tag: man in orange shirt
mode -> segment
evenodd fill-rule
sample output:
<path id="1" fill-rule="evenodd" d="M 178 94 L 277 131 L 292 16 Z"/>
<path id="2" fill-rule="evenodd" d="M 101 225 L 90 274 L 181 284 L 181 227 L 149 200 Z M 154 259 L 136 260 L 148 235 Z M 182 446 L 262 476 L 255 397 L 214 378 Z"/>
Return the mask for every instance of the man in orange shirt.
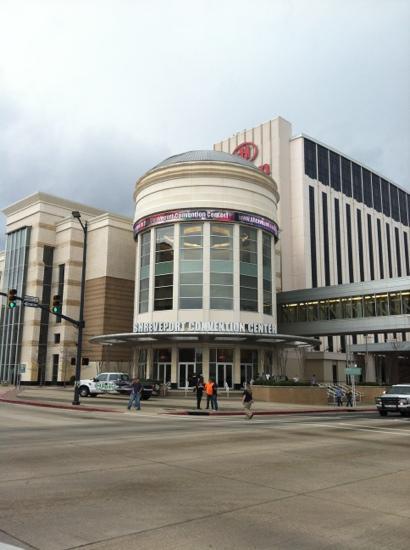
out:
<path id="1" fill-rule="evenodd" d="M 214 401 L 213 397 L 214 391 L 214 381 L 210 378 L 206 384 L 205 385 L 205 391 L 207 396 L 207 400 L 206 409 L 209 409 L 209 405 L 211 402 L 211 408 L 214 409 Z"/>

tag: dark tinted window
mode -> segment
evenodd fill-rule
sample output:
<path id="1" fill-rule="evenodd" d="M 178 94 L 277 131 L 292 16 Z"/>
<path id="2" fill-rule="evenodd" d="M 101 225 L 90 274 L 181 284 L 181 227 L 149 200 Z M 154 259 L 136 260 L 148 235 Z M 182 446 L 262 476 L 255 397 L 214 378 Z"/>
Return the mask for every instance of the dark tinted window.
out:
<path id="1" fill-rule="evenodd" d="M 382 213 L 382 205 L 381 196 L 380 183 L 380 179 L 377 175 L 373 174 L 372 175 L 372 179 L 373 197 L 374 207 L 378 212 Z"/>
<path id="2" fill-rule="evenodd" d="M 329 185 L 329 172 L 328 153 L 327 149 L 319 145 L 318 148 L 318 179 L 325 185 Z"/>
<path id="3" fill-rule="evenodd" d="M 352 192 L 351 171 L 351 162 L 347 159 L 343 157 L 342 157 L 341 161 L 342 175 L 342 190 L 344 194 L 350 197 L 352 196 Z"/>
<path id="4" fill-rule="evenodd" d="M 340 213 L 339 200 L 335 198 L 335 204 L 334 208 L 335 212 L 335 223 L 336 245 L 336 251 L 337 273 L 337 278 L 338 284 L 342 284 L 342 262 L 341 247 L 340 224 Z"/>
<path id="5" fill-rule="evenodd" d="M 363 190 L 364 202 L 367 206 L 371 208 L 373 207 L 372 190 L 370 177 L 370 173 L 367 169 L 362 169 L 363 186 Z"/>
<path id="6" fill-rule="evenodd" d="M 341 190 L 340 162 L 340 156 L 332 151 L 329 151 L 330 159 L 330 173 L 331 185 L 334 190 L 339 191 Z"/>
<path id="7" fill-rule="evenodd" d="M 387 243 L 388 261 L 389 271 L 389 275 L 390 279 L 393 275 L 392 274 L 392 259 L 391 248 L 390 229 L 390 225 L 386 223 L 386 237 Z"/>
<path id="8" fill-rule="evenodd" d="M 372 219 L 370 214 L 367 215 L 368 235 L 369 256 L 370 266 L 370 279 L 374 281 L 374 256 L 373 245 L 372 224 Z"/>
<path id="9" fill-rule="evenodd" d="M 410 276 L 410 262 L 409 251 L 408 236 L 406 232 L 403 233 L 404 243 L 405 262 L 406 264 L 406 272 L 407 276 Z"/>
<path id="10" fill-rule="evenodd" d="M 357 220 L 358 242 L 358 251 L 359 257 L 360 277 L 360 281 L 364 281 L 365 277 L 364 276 L 364 269 L 363 246 L 363 241 L 362 224 L 361 211 L 357 209 Z"/>
<path id="11" fill-rule="evenodd" d="M 330 285 L 330 272 L 329 249 L 329 245 L 328 222 L 328 215 L 327 194 L 322 192 L 322 201 L 323 223 L 323 235 L 324 253 L 325 275 L 325 285 L 328 286 Z"/>
<path id="12" fill-rule="evenodd" d="M 381 188 L 382 196 L 383 212 L 384 214 L 390 217 L 391 214 L 390 209 L 390 202 L 389 185 L 387 181 L 383 179 L 381 179 Z"/>
<path id="13" fill-rule="evenodd" d="M 309 203 L 310 225 L 310 234 L 311 256 L 311 267 L 312 283 L 312 287 L 317 287 L 317 268 L 316 245 L 315 217 L 315 191 L 313 187 L 309 185 Z"/>
<path id="14" fill-rule="evenodd" d="M 353 196 L 357 201 L 362 202 L 363 202 L 363 193 L 362 189 L 361 172 L 361 168 L 358 164 L 352 163 L 353 185 Z"/>
<path id="15" fill-rule="evenodd" d="M 381 223 L 380 219 L 377 219 L 377 227 L 378 241 L 379 261 L 380 275 L 380 279 L 383 279 L 384 277 L 383 255 L 383 245 L 381 227 Z"/>
<path id="16" fill-rule="evenodd" d="M 408 217 L 407 206 L 406 193 L 402 190 L 398 190 L 399 196 L 400 217 L 401 221 L 404 225 L 408 225 Z"/>
<path id="17" fill-rule="evenodd" d="M 353 258 L 352 245 L 352 238 L 351 215 L 351 209 L 348 203 L 346 206 L 346 220 L 347 238 L 348 254 L 349 282 L 354 282 Z"/>
<path id="18" fill-rule="evenodd" d="M 395 239 L 396 251 L 397 271 L 397 276 L 400 277 L 402 276 L 401 261 L 400 242 L 399 235 L 399 231 L 397 227 L 395 229 Z"/>
<path id="19" fill-rule="evenodd" d="M 390 189 L 391 209 L 391 214 L 394 220 L 400 222 L 399 202 L 398 201 L 398 190 L 396 186 L 390 185 Z"/>
<path id="20" fill-rule="evenodd" d="M 316 144 L 310 141 L 311 140 L 304 139 L 305 174 L 311 178 L 316 179 L 317 177 L 316 160 Z"/>

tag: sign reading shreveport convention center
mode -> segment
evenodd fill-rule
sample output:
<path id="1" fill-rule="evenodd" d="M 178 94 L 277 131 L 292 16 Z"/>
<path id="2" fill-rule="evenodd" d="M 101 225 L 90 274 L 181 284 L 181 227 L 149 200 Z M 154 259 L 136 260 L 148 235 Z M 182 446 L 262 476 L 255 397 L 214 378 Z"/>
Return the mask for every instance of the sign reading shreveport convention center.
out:
<path id="1" fill-rule="evenodd" d="M 219 209 L 207 208 L 205 209 L 182 209 L 162 212 L 147 216 L 135 222 L 133 227 L 135 238 L 141 232 L 151 227 L 170 223 L 200 221 L 236 222 L 262 229 L 272 234 L 277 240 L 279 233 L 279 229 L 277 224 L 273 221 L 263 216 L 245 212 L 226 209 Z"/>
<path id="2" fill-rule="evenodd" d="M 211 333 L 247 334 L 259 334 L 263 335 L 276 334 L 276 327 L 269 323 L 262 323 L 252 322 L 248 323 L 216 321 L 165 321 L 163 322 L 142 322 L 134 324 L 134 333 L 147 334 L 170 333 L 190 333 L 207 334 Z"/>

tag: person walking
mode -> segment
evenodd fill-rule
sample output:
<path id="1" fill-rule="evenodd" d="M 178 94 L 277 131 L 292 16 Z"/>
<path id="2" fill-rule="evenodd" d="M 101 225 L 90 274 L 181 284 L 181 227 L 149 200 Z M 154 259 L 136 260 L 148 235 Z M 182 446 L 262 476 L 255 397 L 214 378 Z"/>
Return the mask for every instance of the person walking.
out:
<path id="1" fill-rule="evenodd" d="M 204 388 L 204 384 L 203 379 L 200 375 L 196 380 L 194 388 L 194 392 L 196 393 L 197 407 L 198 410 L 201 409 L 201 402 L 203 394 Z"/>
<path id="2" fill-rule="evenodd" d="M 141 383 L 139 378 L 137 378 L 132 380 L 131 387 L 131 392 L 127 408 L 128 408 L 129 412 L 131 410 L 132 406 L 134 406 L 136 410 L 141 410 L 141 395 L 143 390 L 143 386 Z"/>
<path id="3" fill-rule="evenodd" d="M 211 408 L 213 409 L 213 386 L 214 384 L 212 379 L 211 380 L 211 377 L 205 385 L 205 390 L 207 398 L 206 409 L 209 409 L 211 404 Z"/>
<path id="4" fill-rule="evenodd" d="M 353 407 L 353 401 L 352 403 L 353 395 L 352 390 L 349 388 L 346 392 L 345 397 L 346 395 L 346 407 L 350 406 Z"/>
<path id="5" fill-rule="evenodd" d="M 343 396 L 343 392 L 341 388 L 338 386 L 337 386 L 335 391 L 335 395 L 337 404 L 338 407 L 343 405 L 343 401 L 342 400 Z"/>
<path id="6" fill-rule="evenodd" d="M 215 381 L 213 385 L 213 392 L 212 399 L 213 407 L 215 411 L 218 411 L 218 405 L 217 394 L 218 386 Z"/>
<path id="7" fill-rule="evenodd" d="M 245 412 L 246 416 L 249 420 L 253 418 L 254 414 L 251 409 L 253 402 L 252 390 L 250 385 L 248 384 L 247 383 L 243 392 L 242 402 Z"/>

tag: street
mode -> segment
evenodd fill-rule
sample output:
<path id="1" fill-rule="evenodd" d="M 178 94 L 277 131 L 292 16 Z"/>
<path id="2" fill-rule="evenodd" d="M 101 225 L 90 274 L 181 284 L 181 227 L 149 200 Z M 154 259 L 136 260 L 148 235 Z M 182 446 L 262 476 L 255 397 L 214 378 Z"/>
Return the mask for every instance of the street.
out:
<path id="1" fill-rule="evenodd" d="M 407 549 L 410 544 L 410 419 L 398 417 L 381 418 L 375 413 L 331 413 L 255 417 L 250 422 L 243 417 L 201 417 L 162 415 L 147 411 L 127 413 L 98 413 L 47 409 L 1 403 L 0 452 L 0 541 L 22 548 L 53 550 L 77 548 L 96 549 L 282 549 Z"/>

